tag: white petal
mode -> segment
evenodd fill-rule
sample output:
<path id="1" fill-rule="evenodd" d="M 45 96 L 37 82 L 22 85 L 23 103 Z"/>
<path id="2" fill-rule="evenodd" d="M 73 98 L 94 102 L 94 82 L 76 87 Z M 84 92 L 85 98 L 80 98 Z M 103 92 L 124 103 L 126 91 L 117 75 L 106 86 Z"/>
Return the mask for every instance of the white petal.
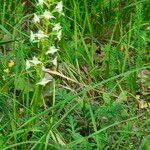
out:
<path id="1" fill-rule="evenodd" d="M 52 13 L 46 10 L 45 10 L 44 14 L 42 16 L 47 19 L 54 19 L 55 18 L 52 14 Z"/>
<path id="2" fill-rule="evenodd" d="M 47 67 L 46 69 L 43 65 L 42 70 L 43 71 L 45 72 L 49 70 Z"/>
<path id="3" fill-rule="evenodd" d="M 45 53 L 46 55 L 50 54 L 54 55 L 53 54 L 59 50 L 59 49 L 54 46 L 51 46 L 47 52 Z"/>
<path id="4" fill-rule="evenodd" d="M 61 0 L 60 2 L 58 2 L 55 9 L 56 9 L 56 11 L 62 15 L 64 15 L 63 10 L 63 4 Z"/>
<path id="5" fill-rule="evenodd" d="M 30 33 L 30 41 L 34 41 L 35 40 L 35 36 L 33 32 L 31 30 Z"/>
<path id="6" fill-rule="evenodd" d="M 57 37 L 60 42 L 62 35 L 62 30 L 61 30 L 57 33 Z"/>
<path id="7" fill-rule="evenodd" d="M 28 70 L 32 65 L 29 60 L 26 60 L 26 70 Z"/>
<path id="8" fill-rule="evenodd" d="M 33 60 L 30 60 L 30 63 L 34 64 L 32 65 L 42 64 L 41 60 L 40 62 L 35 56 L 31 59 Z"/>
<path id="9" fill-rule="evenodd" d="M 39 31 L 39 32 L 34 35 L 39 39 L 39 40 L 44 38 L 49 37 L 45 34 L 44 33 L 44 32 L 40 30 Z"/>
<path id="10" fill-rule="evenodd" d="M 45 0 L 38 0 L 37 6 L 38 5 L 43 5 L 45 2 Z"/>
<path id="11" fill-rule="evenodd" d="M 55 24 L 52 30 L 55 31 L 59 31 L 62 27 L 61 28 L 60 23 L 56 23 L 58 24 Z"/>
<path id="12" fill-rule="evenodd" d="M 41 81 L 36 84 L 39 85 L 43 85 L 44 86 L 51 81 L 53 81 L 51 79 L 47 79 L 44 77 Z"/>
<path id="13" fill-rule="evenodd" d="M 33 22 L 36 23 L 40 23 L 40 20 L 39 16 L 34 13 L 34 15 Z"/>
<path id="14" fill-rule="evenodd" d="M 57 56 L 53 59 L 55 60 L 52 60 L 53 65 L 57 66 Z"/>

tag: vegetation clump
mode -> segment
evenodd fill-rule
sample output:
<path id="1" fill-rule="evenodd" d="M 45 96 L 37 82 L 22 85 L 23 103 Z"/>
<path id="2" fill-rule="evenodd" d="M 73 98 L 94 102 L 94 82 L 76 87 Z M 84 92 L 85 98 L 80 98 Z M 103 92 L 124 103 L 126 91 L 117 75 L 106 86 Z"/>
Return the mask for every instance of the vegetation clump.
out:
<path id="1" fill-rule="evenodd" d="M 57 150 L 80 150 L 127 149 L 131 150 L 135 149 L 150 150 L 150 110 L 150 42 L 150 4 L 149 0 L 74 0 L 17 0 L 9 1 L 1 0 L 0 11 L 0 150 Z"/>

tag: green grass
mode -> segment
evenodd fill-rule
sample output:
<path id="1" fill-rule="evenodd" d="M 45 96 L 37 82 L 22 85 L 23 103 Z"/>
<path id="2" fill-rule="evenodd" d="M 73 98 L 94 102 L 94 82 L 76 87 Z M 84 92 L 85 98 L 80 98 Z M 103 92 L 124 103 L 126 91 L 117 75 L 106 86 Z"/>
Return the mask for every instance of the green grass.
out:
<path id="1" fill-rule="evenodd" d="M 150 4 L 149 0 L 129 0 L 125 1 L 119 0 L 63 0 L 65 16 L 59 16 L 53 21 L 61 23 L 63 30 L 62 38 L 60 42 L 55 41 L 53 34 L 48 40 L 44 40 L 39 44 L 30 42 L 29 38 L 30 34 L 30 30 L 37 31 L 40 27 L 49 35 L 51 28 L 49 21 L 43 22 L 42 26 L 33 24 L 32 19 L 35 12 L 43 12 L 46 6 L 44 8 L 36 6 L 36 1 L 32 0 L 25 1 L 25 6 L 21 0 L 8 1 L 2 0 L 0 7 L 0 150 L 26 150 L 78 150 L 82 149 L 89 150 L 105 150 L 135 149 L 150 150 L 150 112 L 149 108 L 150 102 L 150 15 Z M 35 56 L 45 63 L 43 64 L 51 70 L 52 81 L 45 86 L 35 84 L 40 80 L 43 75 L 40 65 L 26 71 L 26 60 Z M 53 58 L 44 55 L 50 44 L 54 44 L 61 49 L 57 52 L 59 66 L 55 67 L 50 64 Z M 51 8 L 48 4 L 47 9 L 52 10 L 56 0 L 47 0 L 47 2 L 52 2 Z M 11 67 L 11 60 L 15 63 Z"/>

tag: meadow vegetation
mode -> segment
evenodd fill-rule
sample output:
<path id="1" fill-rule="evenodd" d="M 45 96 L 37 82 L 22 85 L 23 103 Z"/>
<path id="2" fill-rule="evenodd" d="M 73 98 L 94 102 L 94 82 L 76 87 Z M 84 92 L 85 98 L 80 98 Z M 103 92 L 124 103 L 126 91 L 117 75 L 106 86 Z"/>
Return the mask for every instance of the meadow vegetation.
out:
<path id="1" fill-rule="evenodd" d="M 0 150 L 121 150 L 133 150 L 137 149 L 142 150 L 150 150 L 150 84 L 150 0 L 44 0 L 0 0 Z"/>

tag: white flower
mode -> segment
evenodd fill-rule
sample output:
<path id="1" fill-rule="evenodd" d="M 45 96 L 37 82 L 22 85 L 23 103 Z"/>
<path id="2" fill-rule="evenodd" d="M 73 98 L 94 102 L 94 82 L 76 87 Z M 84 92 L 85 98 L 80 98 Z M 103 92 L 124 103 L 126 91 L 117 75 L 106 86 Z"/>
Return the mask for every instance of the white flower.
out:
<path id="1" fill-rule="evenodd" d="M 57 37 L 60 42 L 62 35 L 62 30 L 61 30 L 57 33 Z"/>
<path id="2" fill-rule="evenodd" d="M 38 0 L 37 6 L 38 5 L 43 5 L 45 2 L 45 0 Z"/>
<path id="3" fill-rule="evenodd" d="M 59 50 L 59 49 L 54 46 L 51 46 L 47 52 L 45 53 L 46 55 L 50 54 L 54 55 L 53 54 Z"/>
<path id="4" fill-rule="evenodd" d="M 56 23 L 58 24 L 55 24 L 52 30 L 55 31 L 59 31 L 62 27 L 61 28 L 60 23 Z"/>
<path id="5" fill-rule="evenodd" d="M 29 60 L 26 60 L 26 70 L 28 70 L 32 65 Z"/>
<path id="6" fill-rule="evenodd" d="M 27 71 L 30 67 L 40 64 L 42 64 L 41 60 L 40 62 L 35 56 L 31 59 L 33 60 L 26 60 L 26 69 Z"/>
<path id="7" fill-rule="evenodd" d="M 46 10 L 45 10 L 44 14 L 42 16 L 47 19 L 51 19 L 55 18 L 52 14 L 52 13 Z"/>
<path id="8" fill-rule="evenodd" d="M 39 30 L 38 33 L 32 33 L 34 32 L 30 31 L 30 41 L 35 42 L 39 42 L 37 41 L 44 38 L 48 37 L 49 36 L 45 35 L 43 31 Z M 36 40 L 34 39 L 37 38 L 38 40 Z"/>
<path id="9" fill-rule="evenodd" d="M 57 55 L 52 61 L 53 65 L 57 66 Z"/>
<path id="10" fill-rule="evenodd" d="M 55 8 L 57 12 L 58 12 L 62 15 L 64 15 L 63 10 L 63 5 L 62 1 L 61 1 L 57 3 L 56 8 Z"/>
<path id="11" fill-rule="evenodd" d="M 35 56 L 32 58 L 33 59 L 28 61 L 34 65 L 42 64 L 41 60 L 40 62 Z"/>
<path id="12" fill-rule="evenodd" d="M 44 86 L 51 81 L 53 80 L 51 79 L 47 79 L 45 76 L 41 81 L 36 84 L 39 85 L 43 85 Z"/>
<path id="13" fill-rule="evenodd" d="M 39 16 L 34 13 L 34 15 L 33 22 L 36 23 L 40 23 L 40 20 Z"/>
<path id="14" fill-rule="evenodd" d="M 30 41 L 34 41 L 35 40 L 35 36 L 33 32 L 31 30 L 30 33 Z"/>
<path id="15" fill-rule="evenodd" d="M 39 30 L 38 33 L 35 34 L 35 35 L 39 40 L 45 38 L 49 36 L 45 35 L 43 31 Z"/>
<path id="16" fill-rule="evenodd" d="M 47 67 L 46 69 L 43 65 L 42 70 L 43 71 L 45 72 L 49 70 Z"/>

